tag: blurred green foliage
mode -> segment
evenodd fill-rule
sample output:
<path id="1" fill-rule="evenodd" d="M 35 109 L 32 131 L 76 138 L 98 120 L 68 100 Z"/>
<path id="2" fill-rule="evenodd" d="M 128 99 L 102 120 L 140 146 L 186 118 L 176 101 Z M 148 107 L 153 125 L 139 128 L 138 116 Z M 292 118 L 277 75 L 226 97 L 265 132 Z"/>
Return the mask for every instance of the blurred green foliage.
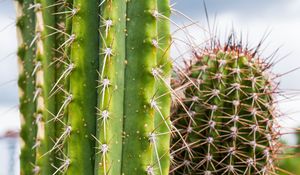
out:
<path id="1" fill-rule="evenodd" d="M 284 150 L 285 151 L 283 155 L 283 159 L 280 161 L 278 167 L 282 170 L 277 172 L 279 173 L 277 174 L 282 175 L 287 175 L 288 173 L 296 175 L 300 175 L 300 135 L 298 132 L 297 137 L 297 147 L 291 148 Z"/>

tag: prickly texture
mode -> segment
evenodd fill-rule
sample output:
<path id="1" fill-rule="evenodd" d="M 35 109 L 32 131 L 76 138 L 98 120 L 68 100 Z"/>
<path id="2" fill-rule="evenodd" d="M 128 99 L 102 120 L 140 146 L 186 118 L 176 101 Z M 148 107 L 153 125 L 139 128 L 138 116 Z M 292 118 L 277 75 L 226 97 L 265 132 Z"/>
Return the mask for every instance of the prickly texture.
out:
<path id="1" fill-rule="evenodd" d="M 30 44 L 34 37 L 35 25 L 35 19 L 33 11 L 28 10 L 29 6 L 34 1 L 16 1 L 17 11 L 17 25 L 19 45 L 18 53 L 19 69 L 19 80 L 18 80 L 20 100 L 20 110 L 22 125 L 21 132 L 20 134 L 22 139 L 21 146 L 21 175 L 27 175 L 32 174 L 32 167 L 35 163 L 36 149 L 33 148 L 35 144 L 36 132 L 36 127 L 35 123 L 36 115 L 35 111 L 36 109 L 36 103 L 34 102 L 35 80 L 32 74 L 34 68 L 35 50 L 35 46 L 31 47 L 30 48 Z"/>
<path id="2" fill-rule="evenodd" d="M 62 47 L 67 40 L 68 39 L 65 33 L 67 33 L 66 21 L 69 14 L 65 14 L 65 11 L 67 11 L 69 6 L 68 2 L 57 0 L 56 2 L 62 4 L 55 7 L 55 24 L 53 32 L 56 30 L 62 32 L 58 32 L 55 36 L 55 44 L 54 48 L 55 52 L 54 64 L 55 68 L 55 89 L 60 88 L 66 90 L 67 88 L 67 78 L 62 78 L 67 67 L 65 63 L 69 62 L 68 60 L 68 56 L 66 51 L 66 47 Z M 60 120 L 54 120 L 55 124 L 55 138 L 59 138 L 65 130 L 65 125 L 63 124 L 67 122 L 67 119 L 65 109 L 62 113 L 62 116 L 59 116 Z M 65 100 L 65 94 L 63 90 L 59 90 L 49 95 L 54 96 L 55 100 L 56 114 L 63 104 Z M 56 167 L 60 167 L 62 161 L 57 161 L 59 159 L 63 160 L 66 153 L 62 148 L 65 148 L 61 145 L 61 150 L 57 150 L 56 160 L 53 165 Z M 65 144 L 64 142 L 64 146 L 66 146 Z"/>
<path id="3" fill-rule="evenodd" d="M 55 98 L 50 97 L 50 92 L 55 82 L 55 67 L 51 66 L 54 61 L 55 54 L 54 50 L 55 42 L 55 37 L 53 34 L 53 30 L 48 26 L 55 26 L 55 16 L 52 14 L 55 12 L 55 8 L 52 5 L 56 2 L 53 0 L 36 0 L 31 9 L 35 11 L 36 17 L 36 31 L 34 43 L 35 42 L 37 46 L 36 58 L 37 57 L 35 65 L 37 70 L 35 71 L 36 81 L 36 92 L 40 91 L 40 93 L 37 93 L 37 111 L 40 117 L 37 123 L 38 127 L 36 144 L 37 148 L 37 165 L 39 168 L 41 174 L 52 174 L 56 171 L 53 165 L 56 157 L 56 152 L 50 153 L 54 145 L 55 133 L 55 126 L 52 115 L 56 113 L 56 109 Z"/>
<path id="4" fill-rule="evenodd" d="M 95 165 L 96 169 L 96 174 L 102 175 L 103 174 L 121 174 L 121 168 L 122 162 L 117 160 L 122 160 L 122 140 L 124 108 L 123 106 L 124 100 L 124 82 L 126 49 L 125 44 L 126 12 L 126 2 L 113 0 L 114 1 L 107 1 L 101 4 L 100 25 L 100 59 L 98 89 L 98 104 L 97 129 L 97 152 Z"/>
<path id="5" fill-rule="evenodd" d="M 162 118 L 169 118 L 170 97 L 168 93 L 168 78 L 170 73 L 169 56 L 169 52 L 168 48 L 170 44 L 168 14 L 169 16 L 168 1 L 157 2 L 150 0 L 142 1 L 132 0 L 134 1 L 106 1 L 101 4 L 100 27 L 100 61 L 98 93 L 99 99 L 98 105 L 97 136 L 97 147 L 99 153 L 96 157 L 96 173 L 101 174 L 157 174 L 168 174 L 169 168 L 169 160 L 168 155 L 169 149 L 169 137 L 170 131 L 166 129 L 165 123 L 169 126 L 169 122 L 162 122 Z M 155 91 L 159 91 L 159 94 L 167 93 L 168 95 L 161 95 L 158 99 L 165 103 L 159 109 L 160 115 L 156 111 L 152 100 L 155 95 Z M 159 77 L 152 72 L 159 67 L 164 74 Z M 166 16 L 158 15 L 157 5 L 161 3 L 161 8 Z M 162 139 L 157 139 L 160 132 L 164 132 Z M 162 37 L 162 42 L 158 41 L 158 37 Z M 160 65 L 156 65 L 159 59 Z M 156 34 L 161 31 L 159 36 Z M 154 119 L 159 116 L 158 120 Z"/>
<path id="6" fill-rule="evenodd" d="M 192 154 L 188 153 L 186 149 L 182 149 L 183 143 L 178 139 L 174 138 L 172 147 L 173 165 L 171 170 L 171 174 L 203 174 L 207 175 L 214 174 L 275 174 L 274 168 L 278 143 L 278 134 L 276 122 L 276 114 L 274 96 L 277 85 L 274 81 L 269 71 L 270 66 L 258 57 L 255 52 L 243 48 L 238 44 L 233 44 L 224 46 L 224 48 L 216 47 L 212 49 L 205 49 L 195 52 L 193 63 L 187 68 L 186 77 L 176 81 L 175 86 L 182 88 L 182 100 L 189 111 L 188 115 L 182 107 L 175 109 L 172 118 L 173 124 L 179 129 L 188 144 Z"/>
<path id="7" fill-rule="evenodd" d="M 71 45 L 71 54 L 70 58 L 74 68 L 70 74 L 69 81 L 70 88 L 68 97 L 68 125 L 71 131 L 68 139 L 67 137 L 68 147 L 68 153 L 66 161 L 67 174 L 93 174 L 94 170 L 94 160 L 96 151 L 95 148 L 95 139 L 91 136 L 95 136 L 97 116 L 96 114 L 97 96 L 97 76 L 98 62 L 99 46 L 98 31 L 99 23 L 98 0 L 73 0 L 73 8 L 78 10 L 72 19 L 72 35 L 74 35 L 74 39 Z M 67 165 L 70 163 L 69 168 Z"/>
<path id="8" fill-rule="evenodd" d="M 169 170 L 170 162 L 169 148 L 170 138 L 170 134 L 173 129 L 170 124 L 171 93 L 170 92 L 170 77 L 172 68 L 172 64 L 170 59 L 171 37 L 169 32 L 170 30 L 170 24 L 169 20 L 171 11 L 170 9 L 169 0 L 159 0 L 157 3 L 157 30 L 158 34 L 157 40 L 158 42 L 157 59 L 156 67 L 159 72 L 157 76 L 155 85 L 157 91 L 154 99 L 158 107 L 155 111 L 155 131 L 158 135 L 157 140 L 157 150 L 154 150 L 154 160 L 160 159 L 160 163 L 156 163 L 156 166 L 153 168 L 156 170 L 155 174 L 168 174 Z"/>
<path id="9" fill-rule="evenodd" d="M 169 118 L 170 102 L 169 83 L 171 67 L 169 60 L 170 36 L 169 14 L 170 16 L 169 1 L 143 0 L 120 1 L 116 0 L 97 1 L 93 0 L 36 0 L 30 9 L 35 10 L 37 20 L 35 36 L 32 41 L 37 47 L 34 76 L 36 77 L 37 106 L 39 119 L 36 145 L 38 150 L 37 163 L 33 174 L 84 174 L 88 175 L 97 174 L 122 174 L 126 175 L 131 174 L 168 174 L 169 166 L 169 143 L 171 128 Z"/>

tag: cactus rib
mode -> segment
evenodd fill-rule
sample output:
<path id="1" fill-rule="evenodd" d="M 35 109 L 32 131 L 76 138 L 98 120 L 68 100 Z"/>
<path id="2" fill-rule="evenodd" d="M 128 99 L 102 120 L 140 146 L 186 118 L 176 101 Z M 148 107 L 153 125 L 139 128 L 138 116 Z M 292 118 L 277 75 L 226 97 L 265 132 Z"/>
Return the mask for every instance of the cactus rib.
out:
<path id="1" fill-rule="evenodd" d="M 99 24 L 98 17 L 98 0 L 73 0 L 73 9 L 77 9 L 77 13 L 72 17 L 72 35 L 74 39 L 71 44 L 71 61 L 74 66 L 69 76 L 70 85 L 68 111 L 68 125 L 70 126 L 71 132 L 67 141 L 68 147 L 67 163 L 71 165 L 67 169 L 67 174 L 93 174 L 94 168 L 95 141 L 93 137 L 96 133 L 96 119 L 97 89 L 96 91 L 97 84 L 96 79 L 97 81 L 98 58 L 99 48 L 99 41 L 97 37 Z M 79 143 L 82 146 L 78 146 Z"/>
<path id="2" fill-rule="evenodd" d="M 169 20 L 171 11 L 169 4 L 169 0 L 159 0 L 157 3 L 157 11 L 153 14 L 157 19 L 157 29 L 158 35 L 157 40 L 158 44 L 157 53 L 157 62 L 156 69 L 160 73 L 156 77 L 156 89 L 157 91 L 155 97 L 153 97 L 153 102 L 157 103 L 157 107 L 155 107 L 155 128 L 157 135 L 157 141 L 156 145 L 161 145 L 157 147 L 157 152 L 158 156 L 154 155 L 153 159 L 160 162 L 160 164 L 156 163 L 155 169 L 156 169 L 155 174 L 169 174 L 170 157 L 169 152 L 170 134 L 173 129 L 170 123 L 171 93 L 170 95 L 168 84 L 170 83 L 170 79 L 172 64 L 170 61 L 170 57 L 171 37 L 169 32 L 170 30 L 170 24 Z M 156 154 L 156 150 L 154 150 L 154 154 Z M 159 157 L 159 160 L 156 158 Z"/>
<path id="3" fill-rule="evenodd" d="M 31 1 L 16 1 L 17 11 L 17 25 L 19 40 L 18 58 L 19 60 L 19 78 L 18 83 L 20 91 L 20 110 L 22 125 L 21 133 L 20 134 L 24 145 L 21 145 L 21 174 L 25 175 L 32 174 L 33 169 L 35 164 L 36 150 L 34 146 L 36 142 L 36 124 L 35 126 L 36 118 L 36 104 L 34 98 L 35 85 L 35 81 L 34 76 L 31 75 L 34 70 L 35 52 L 35 46 L 30 47 L 31 42 L 34 38 L 35 25 L 35 21 L 34 12 L 28 9 L 33 1 Z"/>
<path id="4" fill-rule="evenodd" d="M 268 70 L 269 65 L 259 58 L 252 52 L 246 48 L 242 48 L 239 44 L 228 42 L 229 44 L 223 47 L 217 45 L 212 49 L 203 49 L 201 53 L 197 51 L 195 53 L 195 62 L 187 68 L 187 74 L 190 79 L 184 78 L 177 85 L 187 86 L 183 91 L 183 100 L 195 121 L 195 125 L 180 106 L 174 113 L 173 118 L 175 126 L 179 128 L 189 144 L 194 156 L 189 156 L 185 150 L 180 149 L 182 143 L 176 139 L 173 139 L 174 148 L 173 153 L 175 165 L 173 165 L 171 172 L 174 174 L 186 173 L 191 174 L 254 174 L 275 174 L 274 162 L 278 151 L 278 136 L 276 120 L 277 115 L 274 106 L 274 92 L 277 86 Z"/>
<path id="5" fill-rule="evenodd" d="M 40 169 L 40 173 L 45 174 L 52 174 L 55 170 L 52 164 L 54 163 L 56 155 L 54 154 L 49 154 L 48 151 L 51 150 L 54 145 L 53 140 L 51 140 L 55 138 L 55 126 L 54 122 L 48 122 L 53 118 L 52 114 L 55 114 L 56 107 L 54 98 L 49 98 L 50 90 L 52 86 L 55 81 L 55 68 L 52 66 L 50 66 L 53 61 L 55 54 L 53 50 L 53 46 L 55 46 L 55 37 L 51 35 L 52 31 L 48 26 L 55 26 L 55 17 L 51 14 L 55 11 L 53 7 L 49 7 L 54 3 L 54 0 L 36 0 L 32 6 L 36 13 L 36 28 L 37 62 L 41 64 L 38 68 L 35 75 L 36 77 L 37 89 L 41 90 L 37 98 L 37 112 L 43 117 L 38 121 L 37 142 L 37 164 Z"/>
<path id="6" fill-rule="evenodd" d="M 153 162 L 152 158 L 153 152 L 150 143 L 155 143 L 155 138 L 151 138 L 152 131 L 154 131 L 154 111 L 151 107 L 150 103 L 155 91 L 154 87 L 155 83 L 155 79 L 151 73 L 152 68 L 154 68 L 156 64 L 156 48 L 152 43 L 153 40 L 157 38 L 156 23 L 156 19 L 152 16 L 152 12 L 157 9 L 157 0 L 146 0 L 144 1 L 136 0 L 127 1 L 126 46 L 126 59 L 125 82 L 124 121 L 124 134 L 122 156 L 122 173 L 126 175 L 133 174 L 145 174 L 145 172 L 151 173 L 153 168 Z"/>
<path id="7" fill-rule="evenodd" d="M 122 159 L 122 143 L 123 121 L 124 86 L 125 60 L 125 31 L 124 33 L 126 22 L 126 1 L 107 1 L 100 5 L 101 10 L 100 21 L 100 62 L 99 71 L 98 100 L 97 137 L 98 142 L 97 146 L 99 153 L 96 157 L 96 164 L 95 162 L 96 169 L 95 174 L 121 174 L 121 164 L 120 160 Z"/>

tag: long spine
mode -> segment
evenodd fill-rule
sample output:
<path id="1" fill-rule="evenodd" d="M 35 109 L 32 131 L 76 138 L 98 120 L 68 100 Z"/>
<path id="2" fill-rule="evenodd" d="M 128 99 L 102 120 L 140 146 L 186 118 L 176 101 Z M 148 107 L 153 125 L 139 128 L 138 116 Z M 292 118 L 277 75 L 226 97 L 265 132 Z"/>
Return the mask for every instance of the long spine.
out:
<path id="1" fill-rule="evenodd" d="M 155 109 L 155 133 L 157 133 L 157 145 L 157 150 L 154 150 L 154 160 L 156 160 L 156 164 L 155 168 L 156 172 L 155 174 L 169 174 L 170 158 L 170 152 L 169 148 L 170 144 L 170 136 L 173 129 L 170 122 L 171 96 L 170 87 L 169 87 L 171 75 L 172 65 L 170 58 L 171 41 L 170 30 L 170 13 L 171 13 L 169 0 L 159 0 L 157 3 L 157 11 L 156 15 L 157 23 L 157 30 L 158 34 L 157 41 L 158 45 L 157 50 L 157 63 L 156 70 L 160 73 L 156 77 L 156 85 L 155 83 L 156 90 L 156 94 L 153 99 L 157 107 L 153 106 Z M 160 163 L 157 162 L 160 161 Z"/>
<path id="2" fill-rule="evenodd" d="M 97 126 L 97 141 L 98 139 L 97 148 L 99 153 L 96 157 L 96 174 L 102 175 L 111 174 L 121 174 L 122 147 L 123 121 L 124 109 L 123 105 L 124 101 L 124 84 L 125 62 L 125 36 L 126 14 L 126 2 L 124 1 L 111 0 L 105 2 L 100 6 L 101 10 L 100 21 L 100 54 L 99 79 L 98 92 L 99 96 Z"/>
<path id="3" fill-rule="evenodd" d="M 49 150 L 51 150 L 54 145 L 55 133 L 55 126 L 54 122 L 50 122 L 53 118 L 52 114 L 54 114 L 56 109 L 55 98 L 50 98 L 50 91 L 55 81 L 55 67 L 50 65 L 54 62 L 55 52 L 54 50 L 55 46 L 55 37 L 51 35 L 53 31 L 47 26 L 55 26 L 55 16 L 52 14 L 55 12 L 54 8 L 49 6 L 54 5 L 54 0 L 36 0 L 33 6 L 32 10 L 35 10 L 36 16 L 36 28 L 35 41 L 37 46 L 37 50 L 36 54 L 37 58 L 36 65 L 36 70 L 35 74 L 36 78 L 37 106 L 38 113 L 37 115 L 41 117 L 37 123 L 38 127 L 36 144 L 37 150 L 37 165 L 39 168 L 41 174 L 51 174 L 55 171 L 54 167 L 53 167 L 56 155 L 54 153 L 50 155 Z"/>

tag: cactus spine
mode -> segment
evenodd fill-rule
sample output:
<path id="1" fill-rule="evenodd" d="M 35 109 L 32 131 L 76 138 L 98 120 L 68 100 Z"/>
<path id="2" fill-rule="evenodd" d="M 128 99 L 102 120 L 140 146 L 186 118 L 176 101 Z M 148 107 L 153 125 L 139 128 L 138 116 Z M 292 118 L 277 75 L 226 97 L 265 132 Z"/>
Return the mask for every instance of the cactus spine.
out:
<path id="1" fill-rule="evenodd" d="M 275 104 L 274 95 L 277 85 L 268 71 L 270 66 L 262 60 L 256 55 L 256 51 L 251 51 L 230 40 L 229 44 L 222 48 L 218 45 L 211 49 L 206 49 L 195 52 L 195 63 L 188 67 L 187 72 L 188 78 L 182 78 L 176 86 L 185 86 L 183 100 L 185 104 L 190 111 L 191 118 L 180 107 L 175 110 L 173 118 L 175 126 L 181 131 L 183 136 L 189 144 L 193 154 L 188 154 L 186 150 L 179 150 L 183 143 L 175 138 L 173 141 L 174 145 L 174 150 L 178 149 L 179 151 L 173 153 L 175 165 L 171 169 L 172 174 L 203 174 L 207 175 L 214 174 L 276 174 L 275 171 L 274 163 L 278 149 L 278 135 L 276 121 L 277 114 L 274 106 Z"/>
<path id="2" fill-rule="evenodd" d="M 155 174 L 169 174 L 170 158 L 169 152 L 170 134 L 167 133 L 171 133 L 173 129 L 170 122 L 171 95 L 169 86 L 170 82 L 170 76 L 172 68 L 169 51 L 171 47 L 171 37 L 169 32 L 170 28 L 170 24 L 169 20 L 171 11 L 169 5 L 169 0 L 158 0 L 157 7 L 158 11 L 154 12 L 158 21 L 157 26 L 158 38 L 158 42 L 157 59 L 156 68 L 152 70 L 152 73 L 156 71 L 160 73 L 156 75 L 156 88 L 157 90 L 152 102 L 158 106 L 153 106 L 155 110 L 155 132 L 154 132 L 157 136 L 156 150 L 154 150 L 154 159 L 156 160 L 158 156 L 161 159 L 160 164 L 156 164 L 156 170 Z"/>
<path id="3" fill-rule="evenodd" d="M 58 0 L 37 0 L 31 3 L 31 13 L 35 12 L 36 24 L 35 37 L 31 39 L 33 47 L 37 47 L 34 69 L 36 84 L 25 86 L 36 86 L 37 104 L 31 104 L 37 111 L 37 116 L 39 116 L 37 133 L 33 132 L 31 138 L 35 143 L 37 154 L 31 163 L 36 166 L 27 165 L 25 174 L 58 174 L 106 174 L 168 174 L 169 166 L 169 149 L 170 131 L 169 110 L 170 103 L 169 82 L 171 66 L 169 59 L 170 36 L 169 31 L 169 1 L 138 0 L 124 1 L 110 0 L 102 1 L 70 0 L 66 1 Z M 29 160 L 24 157 L 23 162 Z M 22 128 L 25 130 L 28 124 Z M 26 147 L 30 147 L 26 141 Z"/>
<path id="4" fill-rule="evenodd" d="M 121 174 L 122 160 L 123 135 L 124 109 L 124 86 L 126 47 L 125 41 L 126 17 L 126 1 L 106 1 L 100 6 L 101 10 L 100 25 L 100 54 L 99 75 L 98 96 L 99 94 L 97 125 L 97 146 L 99 154 L 96 157 L 96 169 L 95 173 L 100 174 Z"/>
<path id="5" fill-rule="evenodd" d="M 35 163 L 36 150 L 33 148 L 35 144 L 36 132 L 35 119 L 36 121 L 36 105 L 34 101 L 35 81 L 34 77 L 32 76 L 32 72 L 34 71 L 35 47 L 29 47 L 34 37 L 35 25 L 35 16 L 33 11 L 28 10 L 32 1 L 16 1 L 17 11 L 17 22 L 19 45 L 18 53 L 19 63 L 19 81 L 18 81 L 20 97 L 20 110 L 22 126 L 21 135 L 22 140 L 21 145 L 21 164 L 22 174 L 32 174 L 32 167 Z"/>

